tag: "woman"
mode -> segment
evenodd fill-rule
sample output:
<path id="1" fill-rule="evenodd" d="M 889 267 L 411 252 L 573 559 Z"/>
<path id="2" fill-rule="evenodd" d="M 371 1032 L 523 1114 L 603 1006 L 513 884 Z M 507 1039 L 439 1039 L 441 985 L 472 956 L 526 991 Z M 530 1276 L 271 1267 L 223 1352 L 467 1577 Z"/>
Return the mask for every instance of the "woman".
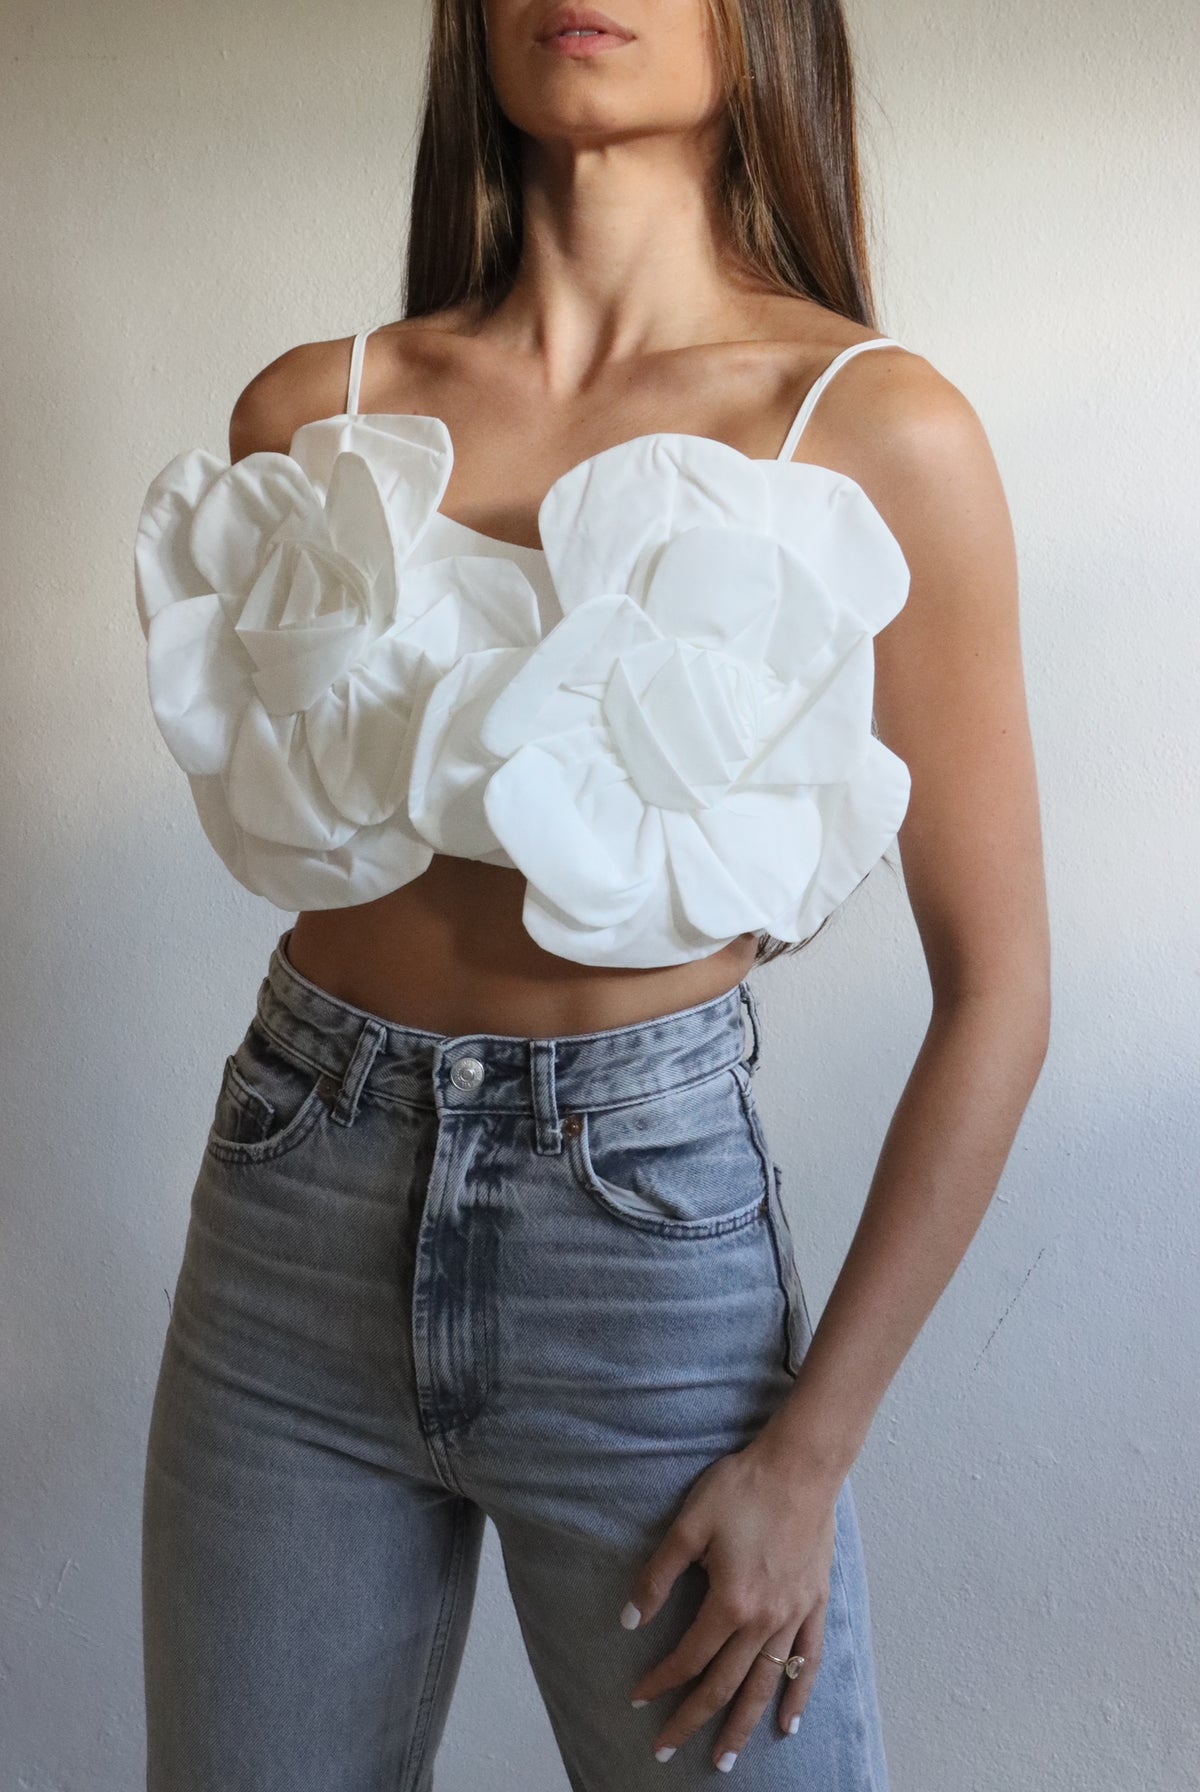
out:
<path id="1" fill-rule="evenodd" d="M 208 837 L 238 880 L 299 917 L 273 950 L 251 1022 L 220 1079 L 158 1381 L 146 1460 L 143 1573 L 150 1792 L 377 1792 L 427 1788 L 462 1654 L 485 1516 L 495 1522 L 521 1628 L 572 1787 L 637 1792 L 677 1750 L 688 1785 L 714 1765 L 754 1787 L 887 1788 L 864 1566 L 848 1474 L 884 1392 L 968 1245 L 994 1191 L 1047 1048 L 1049 955 L 1035 778 L 1023 690 L 1013 534 L 992 454 L 972 407 L 928 362 L 875 331 L 860 212 L 850 55 L 838 0 L 622 0 L 612 16 L 535 0 L 437 0 L 402 321 L 286 352 L 251 381 L 232 410 L 229 465 L 194 449 L 151 484 L 137 539 L 137 583 L 155 717 L 189 780 Z M 934 997 L 929 1029 L 887 1136 L 845 1266 L 812 1333 L 779 1182 L 751 1085 L 760 1044 L 749 970 L 810 940 L 897 836 Z"/>

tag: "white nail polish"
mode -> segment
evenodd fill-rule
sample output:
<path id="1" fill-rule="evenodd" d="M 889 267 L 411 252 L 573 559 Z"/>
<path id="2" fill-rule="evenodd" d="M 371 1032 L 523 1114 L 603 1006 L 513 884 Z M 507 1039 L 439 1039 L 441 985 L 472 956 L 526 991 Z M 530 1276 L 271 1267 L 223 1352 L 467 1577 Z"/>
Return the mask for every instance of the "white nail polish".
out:
<path id="1" fill-rule="evenodd" d="M 668 1746 L 664 1745 L 655 1751 L 655 1758 L 660 1762 L 668 1762 L 676 1751 L 675 1746 Z"/>
<path id="2" fill-rule="evenodd" d="M 730 1772 L 737 1758 L 736 1752 L 732 1751 L 726 1751 L 719 1759 L 716 1763 L 718 1770 L 726 1773 Z"/>
<path id="3" fill-rule="evenodd" d="M 798 1731 L 800 1719 L 798 1715 L 794 1715 L 789 1721 L 788 1728 L 789 1733 L 794 1735 Z"/>
<path id="4" fill-rule="evenodd" d="M 631 1704 L 633 1708 L 641 1708 L 650 1702 L 646 1699 L 640 1698 L 638 1699 L 632 1699 Z"/>
<path id="5" fill-rule="evenodd" d="M 630 1602 L 625 1605 L 620 1615 L 620 1622 L 623 1627 L 630 1630 L 637 1628 L 641 1620 L 641 1612 L 635 1605 Z"/>

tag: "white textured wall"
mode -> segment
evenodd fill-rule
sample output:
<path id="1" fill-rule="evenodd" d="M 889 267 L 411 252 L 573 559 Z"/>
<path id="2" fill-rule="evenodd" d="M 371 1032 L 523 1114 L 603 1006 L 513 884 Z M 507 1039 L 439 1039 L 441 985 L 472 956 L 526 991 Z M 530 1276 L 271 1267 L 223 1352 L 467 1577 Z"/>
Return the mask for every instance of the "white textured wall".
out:
<path id="1" fill-rule="evenodd" d="M 1042 784 L 1055 938 L 1053 1049 L 983 1230 L 886 1397 L 855 1473 L 872 1580 L 877 1652 L 895 1792 L 1183 1792 L 1200 1778 L 1197 1463 L 1198 1019 L 1197 589 L 1197 13 L 1192 0 L 949 6 L 856 4 L 866 129 L 877 185 L 883 325 L 958 382 L 984 417 L 1004 473 L 1022 550 L 1025 657 Z M 0 1265 L 0 1786 L 4 1792 L 132 1792 L 143 1765 L 137 1554 L 141 1465 L 149 1401 L 217 1071 L 286 917 L 239 889 L 207 846 L 148 711 L 130 568 L 132 533 L 147 480 L 180 447 L 223 451 L 230 403 L 248 376 L 288 345 L 395 316 L 424 14 L 415 6 L 124 0 L 3 0 L 0 73 L 2 695 L 3 1243 Z M 882 870 L 810 952 L 757 978 L 768 1038 L 760 1088 L 817 1312 L 831 1285 L 926 1018 L 926 980 L 900 881 Z M 489 1533 L 475 1621 L 438 1773 L 439 1792 L 566 1791 Z"/>

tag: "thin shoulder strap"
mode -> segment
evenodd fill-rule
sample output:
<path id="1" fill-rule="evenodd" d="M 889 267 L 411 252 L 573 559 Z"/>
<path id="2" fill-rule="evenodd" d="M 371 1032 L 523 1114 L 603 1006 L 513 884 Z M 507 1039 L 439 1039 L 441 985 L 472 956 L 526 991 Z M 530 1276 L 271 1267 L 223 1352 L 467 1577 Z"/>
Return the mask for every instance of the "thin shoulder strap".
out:
<path id="1" fill-rule="evenodd" d="M 346 415 L 358 415 L 361 383 L 366 342 L 373 328 L 357 332 L 354 337 L 350 363 L 346 410 Z"/>
<path id="2" fill-rule="evenodd" d="M 782 461 L 791 459 L 807 424 L 823 391 L 844 364 L 858 353 L 877 348 L 902 345 L 891 338 L 876 338 L 853 344 L 842 351 L 833 359 L 808 391 L 789 431 L 777 458 Z"/>

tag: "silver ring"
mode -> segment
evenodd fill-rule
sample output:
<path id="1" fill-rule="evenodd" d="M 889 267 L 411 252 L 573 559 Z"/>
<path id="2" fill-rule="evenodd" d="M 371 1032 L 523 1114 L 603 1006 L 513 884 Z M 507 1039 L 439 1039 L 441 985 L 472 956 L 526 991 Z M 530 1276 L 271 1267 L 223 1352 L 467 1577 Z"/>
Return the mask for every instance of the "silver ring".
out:
<path id="1" fill-rule="evenodd" d="M 778 1657 L 761 1648 L 758 1654 L 782 1665 L 789 1679 L 796 1678 L 806 1658 L 798 1653 L 785 1658 Z"/>

